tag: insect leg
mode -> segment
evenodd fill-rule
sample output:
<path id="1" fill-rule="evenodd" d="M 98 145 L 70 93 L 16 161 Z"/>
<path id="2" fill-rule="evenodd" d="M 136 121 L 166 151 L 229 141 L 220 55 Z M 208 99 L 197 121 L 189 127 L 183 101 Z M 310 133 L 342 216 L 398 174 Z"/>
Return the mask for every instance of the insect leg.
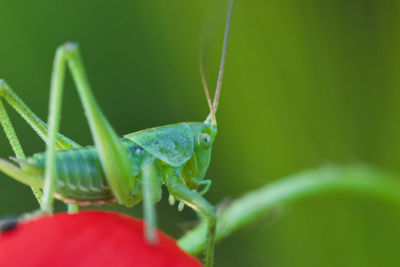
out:
<path id="1" fill-rule="evenodd" d="M 24 159 L 25 159 L 25 155 L 22 148 L 17 135 L 11 122 L 4 106 L 0 97 L 0 122 L 4 130 L 14 152 L 17 158 Z M 39 204 L 41 203 L 42 193 L 40 189 L 36 187 L 31 187 L 33 193 L 35 197 Z"/>
<path id="2" fill-rule="evenodd" d="M 43 186 L 43 180 L 38 177 L 34 175 L 31 175 L 25 172 L 20 168 L 14 164 L 6 160 L 0 158 L 0 170 L 7 175 L 24 184 L 32 186 L 36 188 L 39 188 Z"/>
<path id="3" fill-rule="evenodd" d="M 88 82 L 79 53 L 77 45 L 72 43 L 66 43 L 57 49 L 54 63 L 51 87 L 49 123 L 49 133 L 47 147 L 44 192 L 42 210 L 49 212 L 52 206 L 56 175 L 55 168 L 55 150 L 56 138 L 58 131 L 60 119 L 61 105 L 64 78 L 67 64 L 74 80 L 85 112 L 98 154 L 108 182 L 119 203 L 128 205 L 131 198 L 131 194 L 135 185 L 135 178 L 133 168 L 130 162 L 127 149 L 123 146 L 117 135 L 103 114 L 96 101 L 93 95 Z"/>
<path id="4" fill-rule="evenodd" d="M 26 159 L 21 145 L 1 99 L 4 98 L 20 115 L 46 143 L 48 131 L 47 126 L 35 113 L 33 113 L 30 109 L 17 95 L 8 85 L 5 81 L 0 79 L 0 122 L 3 128 L 15 154 L 18 159 Z M 57 136 L 56 146 L 58 150 L 65 149 L 78 148 L 79 146 L 77 143 L 59 133 Z M 39 188 L 32 187 L 32 190 L 39 204 L 41 204 L 42 193 Z M 68 210 L 77 210 L 77 205 L 68 204 Z"/>
<path id="5" fill-rule="evenodd" d="M 173 196 L 179 200 L 184 202 L 188 206 L 195 210 L 201 218 L 207 220 L 208 226 L 208 230 L 206 240 L 206 248 L 205 252 L 206 254 L 205 266 L 209 267 L 213 266 L 214 245 L 215 241 L 216 217 L 216 212 L 214 207 L 204 198 L 200 194 L 189 189 L 183 185 L 179 183 L 179 178 L 176 176 L 172 176 L 167 179 L 166 183 L 169 191 Z"/>
<path id="6" fill-rule="evenodd" d="M 157 220 L 156 215 L 155 204 L 161 197 L 161 193 L 162 179 L 158 168 L 155 164 L 154 158 L 151 157 L 144 160 L 144 161 L 141 167 L 142 175 L 142 185 L 143 205 L 144 219 L 146 223 L 146 237 L 149 242 L 153 243 L 157 242 L 157 238 L 154 230 L 157 226 Z"/>
<path id="7" fill-rule="evenodd" d="M 4 80 L 0 79 L 0 101 L 3 97 L 10 106 L 18 112 L 18 113 L 31 127 L 45 142 L 47 142 L 48 130 L 47 125 L 34 113 L 31 110 L 18 96 Z M 58 134 L 57 139 L 57 149 L 68 149 L 80 147 L 80 145 L 68 138 L 61 134 Z M 10 138 L 6 131 L 7 136 L 9 139 L 10 143 L 14 140 Z M 7 118 L 5 119 L 6 121 L 8 117 L 6 113 L 4 113 Z M 16 154 L 17 158 L 20 157 Z M 15 150 L 13 146 L 14 152 Z"/>
<path id="8" fill-rule="evenodd" d="M 14 128 L 10 120 L 6 110 L 0 98 L 0 122 L 6 135 L 13 150 L 17 158 L 21 159 L 25 159 L 25 155 Z"/>
<path id="9" fill-rule="evenodd" d="M 192 178 L 197 185 L 198 186 L 203 186 L 205 187 L 201 190 L 199 192 L 200 195 L 205 195 L 203 194 L 207 193 L 210 188 L 212 184 L 212 180 L 200 180 L 194 179 Z"/>

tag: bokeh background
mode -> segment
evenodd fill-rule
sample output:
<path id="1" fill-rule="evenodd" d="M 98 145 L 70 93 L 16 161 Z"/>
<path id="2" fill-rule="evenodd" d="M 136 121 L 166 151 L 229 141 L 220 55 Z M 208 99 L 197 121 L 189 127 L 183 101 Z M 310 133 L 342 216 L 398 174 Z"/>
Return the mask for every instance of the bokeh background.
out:
<path id="1" fill-rule="evenodd" d="M 218 116 L 219 131 L 209 172 L 214 184 L 206 197 L 213 203 L 226 202 L 262 185 L 299 171 L 329 163 L 344 164 L 369 164 L 400 173 L 400 2 L 395 0 L 382 1 L 366 0 L 317 0 L 261 1 L 237 0 L 234 8 L 225 77 Z M 209 84 L 215 84 L 227 5 L 227 1 L 142 0 L 130 1 L 17 1 L 0 1 L 0 76 L 6 80 L 40 117 L 46 120 L 52 60 L 57 46 L 70 40 L 79 42 L 92 87 L 102 109 L 120 135 L 146 128 L 177 122 L 204 120 L 208 113 L 199 75 L 199 53 L 205 42 L 209 44 L 206 68 Z M 357 196 L 338 194 L 305 201 L 278 213 L 282 216 L 269 216 L 218 244 L 216 252 L 216 266 L 352 266 L 399 266 L 400 208 L 392 204 Z M 71 77 L 67 77 L 61 131 L 81 144 L 93 144 Z M 0 174 L 0 215 L 26 212 L 37 208 L 30 189 Z M 166 232 L 176 237 L 197 223 L 196 214 L 187 208 L 181 213 L 169 206 L 165 197 L 158 205 L 159 226 Z M 27 154 L 45 150 L 44 144 L 15 113 L 9 110 Z M 0 133 L 0 157 L 8 157 L 12 152 L 5 136 Z M 141 206 L 128 209 L 115 206 L 106 206 L 137 217 L 141 216 Z"/>

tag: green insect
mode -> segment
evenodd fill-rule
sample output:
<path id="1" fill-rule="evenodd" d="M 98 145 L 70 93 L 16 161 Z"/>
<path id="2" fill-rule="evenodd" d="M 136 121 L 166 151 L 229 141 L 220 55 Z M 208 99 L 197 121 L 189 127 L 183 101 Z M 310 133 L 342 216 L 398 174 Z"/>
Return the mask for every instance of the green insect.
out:
<path id="1" fill-rule="evenodd" d="M 225 31 L 220 68 L 214 100 L 212 100 L 202 71 L 202 80 L 210 110 L 210 114 L 204 122 L 196 122 L 180 123 L 143 130 L 119 138 L 101 111 L 92 93 L 79 53 L 77 45 L 73 43 L 66 43 L 57 49 L 54 62 L 51 84 L 50 107 L 48 126 L 34 114 L 4 81 L 0 79 L 0 122 L 16 156 L 13 160 L 16 164 L 0 158 L 0 170 L 9 176 L 31 187 L 40 204 L 42 213 L 51 213 L 54 197 L 69 204 L 69 211 L 77 210 L 79 205 L 91 205 L 107 203 L 117 203 L 130 207 L 143 200 L 144 218 L 147 224 L 146 235 L 149 242 L 156 242 L 157 238 L 154 231 L 156 224 L 156 215 L 154 205 L 161 197 L 161 188 L 164 184 L 168 189 L 170 195 L 169 202 L 174 205 L 175 199 L 181 201 L 178 208 L 183 209 L 183 203 L 193 208 L 208 224 L 207 245 L 205 249 L 206 255 L 206 266 L 213 266 L 214 241 L 216 224 L 216 210 L 202 195 L 208 191 L 212 180 L 204 180 L 210 161 L 212 146 L 217 133 L 216 113 L 218 105 L 224 68 L 227 40 L 233 1 L 230 1 Z M 83 147 L 59 133 L 63 85 L 67 65 L 71 72 L 86 114 L 95 145 L 91 147 Z M 12 106 L 47 144 L 46 152 L 26 157 L 3 104 L 2 99 Z"/>

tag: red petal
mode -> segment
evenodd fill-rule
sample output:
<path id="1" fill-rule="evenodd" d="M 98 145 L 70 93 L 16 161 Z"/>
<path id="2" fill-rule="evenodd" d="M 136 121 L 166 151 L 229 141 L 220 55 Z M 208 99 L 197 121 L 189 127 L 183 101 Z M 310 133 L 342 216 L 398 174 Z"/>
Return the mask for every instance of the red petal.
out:
<path id="1" fill-rule="evenodd" d="M 123 267 L 130 266 L 140 267 L 145 266 L 158 267 L 201 266 L 199 261 L 181 250 L 173 239 L 157 230 L 158 242 L 155 246 L 147 243 L 144 237 L 144 222 L 114 212 L 84 211 L 76 214 L 59 213 L 52 216 L 45 216 L 19 224 L 16 228 L 0 234 L 0 267 L 13 267 L 50 266 L 54 267 L 69 266 Z"/>

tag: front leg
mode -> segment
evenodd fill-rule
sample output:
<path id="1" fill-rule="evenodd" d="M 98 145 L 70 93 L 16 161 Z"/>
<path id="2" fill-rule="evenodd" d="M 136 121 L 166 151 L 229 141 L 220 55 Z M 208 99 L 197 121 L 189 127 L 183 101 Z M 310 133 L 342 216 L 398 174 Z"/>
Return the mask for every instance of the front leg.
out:
<path id="1" fill-rule="evenodd" d="M 207 220 L 208 226 L 208 230 L 206 238 L 206 246 L 205 251 L 206 255 L 205 266 L 209 267 L 213 266 L 214 248 L 215 239 L 216 221 L 216 211 L 214 206 L 213 206 L 204 198 L 198 193 L 189 189 L 185 186 L 180 183 L 181 179 L 175 175 L 170 175 L 166 180 L 166 184 L 168 188 L 170 194 L 177 199 L 183 202 L 197 212 L 199 216 L 203 219 Z"/>
<path id="2" fill-rule="evenodd" d="M 205 180 L 200 180 L 193 178 L 192 179 L 193 181 L 196 185 L 198 190 L 202 185 L 203 187 L 199 192 L 200 195 L 205 195 L 203 194 L 207 193 L 210 188 L 212 184 L 212 180 L 209 179 Z"/>

